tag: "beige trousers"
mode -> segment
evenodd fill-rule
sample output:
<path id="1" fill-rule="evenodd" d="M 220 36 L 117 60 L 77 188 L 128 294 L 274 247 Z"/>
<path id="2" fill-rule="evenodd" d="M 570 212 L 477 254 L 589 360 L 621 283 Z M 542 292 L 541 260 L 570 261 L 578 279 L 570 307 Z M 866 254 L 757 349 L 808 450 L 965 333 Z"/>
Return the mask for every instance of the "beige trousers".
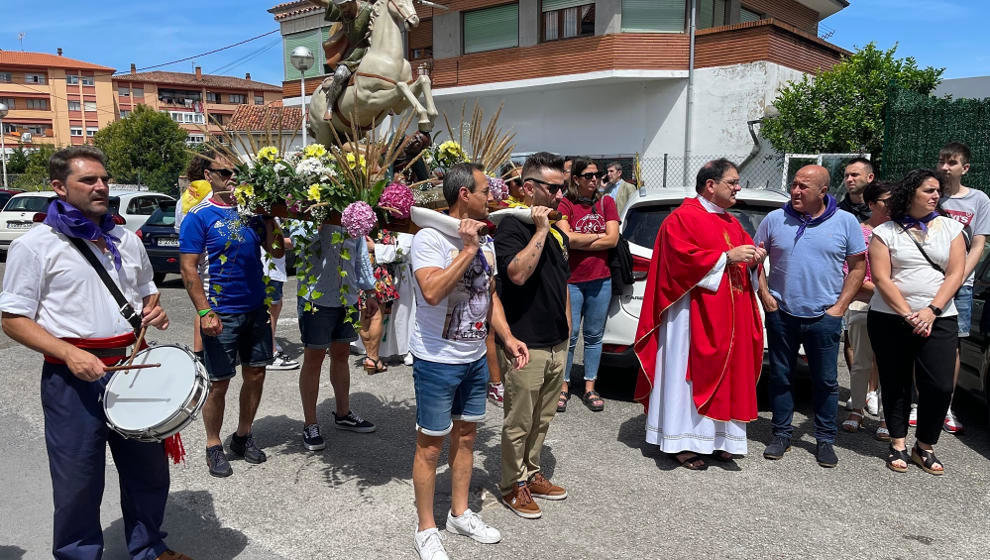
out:
<path id="1" fill-rule="evenodd" d="M 525 368 L 518 370 L 511 369 L 503 348 L 499 348 L 500 361 L 503 365 L 504 401 L 504 418 L 501 443 L 502 462 L 500 491 L 504 496 L 519 482 L 525 482 L 540 470 L 541 451 L 551 421 L 556 413 L 557 399 L 561 389 L 568 349 L 566 340 L 551 348 L 529 348 L 530 360 Z"/>

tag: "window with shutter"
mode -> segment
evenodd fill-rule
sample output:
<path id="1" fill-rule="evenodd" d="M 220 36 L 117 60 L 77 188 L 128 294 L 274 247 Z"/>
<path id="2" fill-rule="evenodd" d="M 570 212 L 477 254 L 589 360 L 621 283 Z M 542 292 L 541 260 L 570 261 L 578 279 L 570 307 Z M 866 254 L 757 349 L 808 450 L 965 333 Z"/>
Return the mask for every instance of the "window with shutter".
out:
<path id="1" fill-rule="evenodd" d="M 595 35 L 595 4 L 586 0 L 542 0 L 541 9 L 541 35 L 544 42 L 580 36 Z"/>
<path id="2" fill-rule="evenodd" d="M 463 45 L 465 54 L 514 47 L 518 46 L 518 4 L 510 4 L 463 13 Z"/>
<path id="3" fill-rule="evenodd" d="M 728 0 L 699 0 L 698 5 L 698 12 L 696 24 L 698 29 L 703 29 L 725 25 L 728 20 L 726 14 L 729 4 Z"/>
<path id="4" fill-rule="evenodd" d="M 747 7 L 740 7 L 740 22 L 744 23 L 762 20 L 764 16 L 759 13 L 746 8 Z"/>
<path id="5" fill-rule="evenodd" d="M 686 0 L 622 0 L 622 12 L 621 27 L 623 32 L 646 32 L 679 33 L 685 32 Z"/>

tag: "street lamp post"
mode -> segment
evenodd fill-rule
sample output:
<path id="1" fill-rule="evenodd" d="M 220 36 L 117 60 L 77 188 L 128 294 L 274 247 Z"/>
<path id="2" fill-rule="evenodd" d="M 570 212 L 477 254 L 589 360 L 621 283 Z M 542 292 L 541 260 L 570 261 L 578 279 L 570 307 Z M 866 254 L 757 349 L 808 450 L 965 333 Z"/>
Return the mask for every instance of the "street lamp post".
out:
<path id="1" fill-rule="evenodd" d="M 302 133 L 303 147 L 307 146 L 307 113 L 305 83 L 305 72 L 314 64 L 314 56 L 311 50 L 304 46 L 298 46 L 292 52 L 290 56 L 290 63 L 301 73 L 301 100 L 302 122 Z"/>
<path id="2" fill-rule="evenodd" d="M 6 160 L 6 153 L 4 139 L 4 133 L 2 119 L 8 114 L 8 108 L 6 104 L 0 102 L 0 161 L 2 161 L 3 189 L 7 189 L 8 187 Z"/>

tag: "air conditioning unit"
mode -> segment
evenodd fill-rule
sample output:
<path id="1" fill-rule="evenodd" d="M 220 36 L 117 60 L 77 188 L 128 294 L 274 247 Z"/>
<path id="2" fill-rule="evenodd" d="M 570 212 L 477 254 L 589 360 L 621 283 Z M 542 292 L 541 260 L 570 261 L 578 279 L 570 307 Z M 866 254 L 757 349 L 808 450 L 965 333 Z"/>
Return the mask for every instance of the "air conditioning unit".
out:
<path id="1" fill-rule="evenodd" d="M 25 143 L 26 144 L 30 144 L 32 141 L 32 133 L 28 132 L 24 132 L 21 136 L 21 142 Z"/>

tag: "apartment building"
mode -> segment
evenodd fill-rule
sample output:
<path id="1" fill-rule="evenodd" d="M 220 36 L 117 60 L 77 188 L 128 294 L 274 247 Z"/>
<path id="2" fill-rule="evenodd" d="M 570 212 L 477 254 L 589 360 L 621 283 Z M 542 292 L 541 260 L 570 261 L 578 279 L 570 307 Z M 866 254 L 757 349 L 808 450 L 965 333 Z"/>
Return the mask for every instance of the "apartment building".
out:
<path id="1" fill-rule="evenodd" d="M 407 33 L 407 58 L 430 73 L 438 108 L 456 121 L 463 105 L 481 104 L 489 115 L 502 105 L 500 124 L 515 131 L 516 151 L 523 153 L 547 148 L 562 153 L 617 157 L 635 155 L 653 159 L 669 154 L 691 162 L 696 154 L 738 155 L 741 160 L 754 146 L 747 122 L 762 118 L 782 84 L 836 64 L 848 52 L 818 37 L 818 22 L 848 6 L 847 0 L 695 0 L 694 62 L 691 66 L 690 0 L 446 0 L 447 11 L 418 6 L 422 24 Z M 298 44 L 311 47 L 319 63 L 305 82 L 310 94 L 321 81 L 323 52 L 319 45 L 329 32 L 321 10 L 302 0 L 277 5 L 269 10 L 281 27 L 286 57 Z M 286 59 L 283 86 L 286 104 L 297 104 L 300 91 L 299 74 Z"/>
<path id="2" fill-rule="evenodd" d="M 117 75 L 112 78 L 114 109 L 120 118 L 127 116 L 137 105 L 142 104 L 167 114 L 189 133 L 187 143 L 198 144 L 207 140 L 206 135 L 219 135 L 223 127 L 228 125 L 237 109 L 245 105 L 262 106 L 282 99 L 282 87 L 252 80 L 249 72 L 244 78 L 204 74 L 200 66 L 192 73 L 169 72 L 163 71 L 137 72 L 135 64 L 131 64 L 130 73 Z"/>
<path id="3" fill-rule="evenodd" d="M 16 51 L 0 51 L 0 100 L 10 111 L 3 121 L 4 142 L 8 150 L 20 144 L 30 147 L 42 144 L 61 146 L 88 143 L 96 131 L 112 122 L 115 118 L 111 79 L 113 68 L 64 57 L 60 47 L 56 54 Z"/>

